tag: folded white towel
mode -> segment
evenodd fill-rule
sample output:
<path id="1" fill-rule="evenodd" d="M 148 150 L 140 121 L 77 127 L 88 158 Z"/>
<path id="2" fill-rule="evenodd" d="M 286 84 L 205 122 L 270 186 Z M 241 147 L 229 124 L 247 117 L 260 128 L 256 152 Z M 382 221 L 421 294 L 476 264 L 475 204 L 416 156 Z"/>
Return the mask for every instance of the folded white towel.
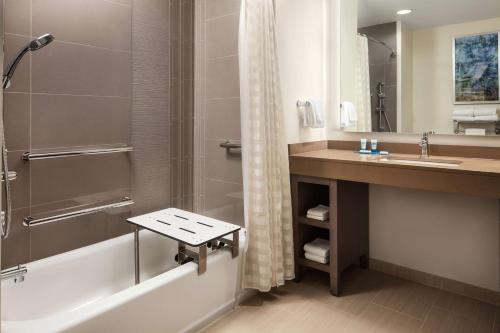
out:
<path id="1" fill-rule="evenodd" d="M 329 206 L 319 205 L 317 206 L 312 208 L 307 211 L 307 218 L 316 219 L 316 220 L 325 221 L 329 219 Z"/>
<path id="2" fill-rule="evenodd" d="M 311 253 L 305 252 L 305 258 L 309 260 L 323 264 L 325 264 L 329 263 L 329 258 L 327 258 L 315 255 Z"/>
<path id="3" fill-rule="evenodd" d="M 474 115 L 474 109 L 472 108 L 458 108 L 453 111 L 453 116 L 458 116 L 473 117 Z"/>
<path id="4" fill-rule="evenodd" d="M 457 121 L 472 122 L 476 120 L 475 118 L 477 117 L 469 116 L 454 116 L 451 118 L 455 121 Z"/>
<path id="5" fill-rule="evenodd" d="M 317 220 L 320 221 L 324 222 L 329 220 L 329 214 L 326 214 L 321 216 L 313 215 L 309 215 L 309 213 L 306 217 L 309 219 Z"/>
<path id="6" fill-rule="evenodd" d="M 486 129 L 482 128 L 466 128 L 465 131 L 465 135 L 480 136 L 485 136 L 486 134 Z"/>
<path id="7" fill-rule="evenodd" d="M 475 117 L 488 116 L 500 116 L 500 109 L 497 109 L 497 107 L 485 107 L 481 108 L 475 108 L 474 111 L 474 115 Z"/>
<path id="8" fill-rule="evenodd" d="M 357 122 L 357 112 L 355 107 L 353 103 L 348 101 L 345 101 L 341 103 L 340 115 L 340 127 L 343 128 L 351 127 L 356 126 Z"/>
<path id="9" fill-rule="evenodd" d="M 329 207 L 324 205 L 318 205 L 318 206 L 308 209 L 307 213 L 312 215 L 328 213 L 329 211 Z"/>
<path id="10" fill-rule="evenodd" d="M 495 114 L 495 115 L 476 116 L 474 118 L 475 121 L 500 121 L 500 116 Z"/>
<path id="11" fill-rule="evenodd" d="M 306 253 L 310 253 L 323 258 L 329 257 L 330 251 L 330 245 L 329 241 L 324 239 L 318 238 L 317 237 L 314 241 L 309 243 L 305 244 L 303 248 Z"/>

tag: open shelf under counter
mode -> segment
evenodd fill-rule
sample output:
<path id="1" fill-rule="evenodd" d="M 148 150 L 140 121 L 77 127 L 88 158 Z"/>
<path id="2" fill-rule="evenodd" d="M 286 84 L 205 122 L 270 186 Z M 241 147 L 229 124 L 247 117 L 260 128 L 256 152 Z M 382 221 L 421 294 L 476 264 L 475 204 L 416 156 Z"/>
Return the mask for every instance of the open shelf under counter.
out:
<path id="1" fill-rule="evenodd" d="M 328 273 L 330 273 L 330 264 L 324 264 L 320 263 L 307 259 L 303 257 L 297 257 L 298 265 L 305 267 L 314 269 L 322 271 Z"/>
<path id="2" fill-rule="evenodd" d="M 303 273 L 308 269 L 314 269 L 330 274 L 330 292 L 337 297 L 341 291 L 341 274 L 348 266 L 357 265 L 366 268 L 368 264 L 368 184 L 298 175 L 292 175 L 291 179 L 292 191 L 294 242 L 295 264 L 295 280 L 299 282 Z M 328 240 L 330 244 L 330 263 L 323 264 L 312 261 L 305 258 L 303 248 L 305 244 L 313 241 L 317 238 Z M 329 207 L 329 221 L 323 221 L 307 218 L 307 210 L 320 204 Z"/>
<path id="3" fill-rule="evenodd" d="M 299 216 L 298 219 L 298 223 L 305 225 L 308 225 L 314 227 L 330 230 L 330 222 L 329 220 L 323 221 L 307 218 L 308 217 Z"/>

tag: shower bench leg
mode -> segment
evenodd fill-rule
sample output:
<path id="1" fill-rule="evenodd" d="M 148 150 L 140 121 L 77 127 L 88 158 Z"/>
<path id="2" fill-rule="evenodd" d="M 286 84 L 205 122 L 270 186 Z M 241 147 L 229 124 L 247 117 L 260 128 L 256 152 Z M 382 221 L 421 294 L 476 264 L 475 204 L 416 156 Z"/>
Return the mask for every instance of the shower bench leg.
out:
<path id="1" fill-rule="evenodd" d="M 139 235 L 140 227 L 136 227 L 134 231 L 134 251 L 135 271 L 135 283 L 136 285 L 140 283 L 140 267 L 139 248 Z"/>

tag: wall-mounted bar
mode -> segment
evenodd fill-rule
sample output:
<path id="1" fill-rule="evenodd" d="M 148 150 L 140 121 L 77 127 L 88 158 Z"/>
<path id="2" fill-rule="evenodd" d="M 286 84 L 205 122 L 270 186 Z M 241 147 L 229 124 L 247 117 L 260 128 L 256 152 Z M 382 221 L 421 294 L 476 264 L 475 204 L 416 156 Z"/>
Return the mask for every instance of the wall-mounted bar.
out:
<path id="1" fill-rule="evenodd" d="M 241 143 L 234 143 L 229 141 L 225 141 L 227 142 L 222 143 L 219 145 L 220 147 L 225 149 L 229 152 L 233 149 L 242 149 L 242 147 Z"/>
<path id="2" fill-rule="evenodd" d="M 116 153 L 132 152 L 134 147 L 128 146 L 124 147 L 110 148 L 92 149 L 78 150 L 64 151 L 41 153 L 35 153 L 27 152 L 23 154 L 23 160 L 27 161 L 56 158 L 69 157 L 89 155 L 96 155 Z"/>
<path id="3" fill-rule="evenodd" d="M 298 108 L 309 107 L 313 106 L 312 105 L 310 101 L 297 100 L 296 104 Z"/>
<path id="4" fill-rule="evenodd" d="M 95 213 L 111 209 L 128 206 L 134 204 L 133 200 L 127 197 L 125 197 L 119 202 L 84 209 L 72 212 L 55 215 L 42 218 L 34 218 L 30 216 L 24 218 L 23 222 L 24 226 L 31 227 L 63 220 Z"/>

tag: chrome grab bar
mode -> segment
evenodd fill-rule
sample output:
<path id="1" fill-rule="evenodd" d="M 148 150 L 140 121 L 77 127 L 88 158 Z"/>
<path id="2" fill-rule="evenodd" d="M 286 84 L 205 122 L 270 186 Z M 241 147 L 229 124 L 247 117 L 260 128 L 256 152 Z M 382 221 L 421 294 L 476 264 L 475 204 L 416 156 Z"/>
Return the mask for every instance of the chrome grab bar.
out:
<path id="1" fill-rule="evenodd" d="M 1 271 L 1 280 L 14 279 L 15 283 L 24 281 L 24 275 L 26 275 L 28 271 L 26 266 L 18 265 L 19 266 L 15 267 L 4 270 Z"/>
<path id="2" fill-rule="evenodd" d="M 233 143 L 229 141 L 225 141 L 227 142 L 222 143 L 219 145 L 220 147 L 228 150 L 233 149 L 242 149 L 242 147 L 241 143 Z"/>
<path id="3" fill-rule="evenodd" d="M 81 156 L 86 155 L 95 155 L 115 153 L 132 152 L 134 147 L 128 146 L 124 147 L 111 148 L 91 149 L 80 150 L 64 151 L 43 153 L 37 153 L 25 152 L 23 155 L 23 160 L 27 161 L 45 159 L 65 157 Z"/>
<path id="4" fill-rule="evenodd" d="M 31 216 L 25 217 L 23 220 L 23 225 L 27 227 L 32 227 L 40 225 L 63 220 L 68 219 L 75 217 L 87 215 L 103 211 L 110 209 L 128 206 L 134 204 L 133 200 L 125 196 L 120 202 L 103 205 L 84 209 L 72 212 L 41 218 L 36 219 Z"/>

